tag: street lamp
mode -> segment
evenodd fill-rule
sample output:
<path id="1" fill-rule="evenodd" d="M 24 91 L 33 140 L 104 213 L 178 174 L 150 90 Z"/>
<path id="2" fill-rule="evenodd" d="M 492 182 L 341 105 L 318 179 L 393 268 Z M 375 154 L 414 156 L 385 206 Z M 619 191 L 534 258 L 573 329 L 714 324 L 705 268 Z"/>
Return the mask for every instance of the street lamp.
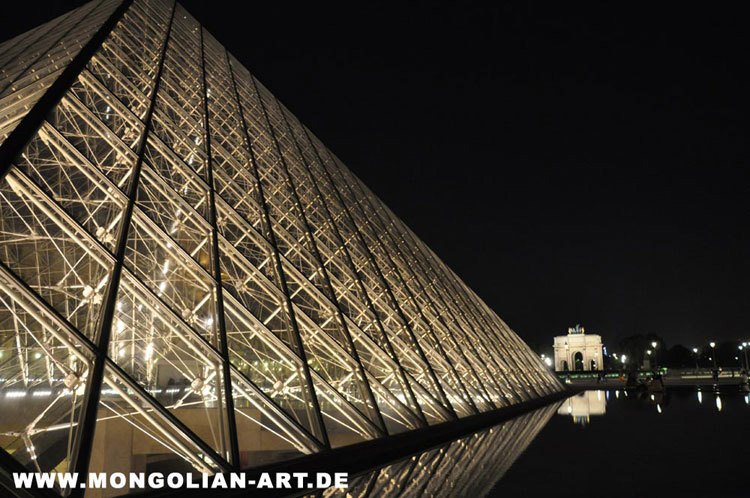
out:
<path id="1" fill-rule="evenodd" d="M 657 358 L 656 351 L 658 344 L 655 340 L 651 344 L 654 351 L 654 362 L 653 369 L 656 370 L 657 366 Z"/>
<path id="2" fill-rule="evenodd" d="M 698 348 L 695 348 L 695 346 L 692 350 L 695 356 L 696 368 L 697 369 L 699 368 L 698 361 Z"/>
<path id="3" fill-rule="evenodd" d="M 750 364 L 748 361 L 748 357 L 747 352 L 749 348 L 748 347 L 747 342 L 743 342 L 739 347 L 740 351 L 742 352 L 741 354 L 743 358 L 742 365 L 743 363 L 743 368 L 746 370 L 750 369 Z"/>
<path id="4" fill-rule="evenodd" d="M 714 368 L 715 371 L 717 368 L 716 358 L 715 349 L 716 343 L 712 341 L 709 344 L 712 349 L 712 357 Z"/>
<path id="5" fill-rule="evenodd" d="M 747 368 L 747 348 L 744 344 L 740 344 L 738 348 L 736 348 L 740 350 L 740 356 L 742 357 L 740 360 L 740 365 L 742 365 L 743 370 Z"/>

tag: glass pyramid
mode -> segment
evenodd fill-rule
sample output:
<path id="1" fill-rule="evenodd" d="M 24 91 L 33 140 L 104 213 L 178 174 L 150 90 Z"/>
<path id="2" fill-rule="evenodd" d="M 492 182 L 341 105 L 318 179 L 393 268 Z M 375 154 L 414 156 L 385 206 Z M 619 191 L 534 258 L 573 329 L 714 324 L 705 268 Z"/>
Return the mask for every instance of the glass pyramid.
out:
<path id="1" fill-rule="evenodd" d="M 96 0 L 0 45 L 0 414 L 0 447 L 22 466 L 35 471 L 221 471 L 255 466 L 470 416 L 560 391 L 562 387 L 521 339 L 339 160 L 181 6 L 165 0 Z"/>

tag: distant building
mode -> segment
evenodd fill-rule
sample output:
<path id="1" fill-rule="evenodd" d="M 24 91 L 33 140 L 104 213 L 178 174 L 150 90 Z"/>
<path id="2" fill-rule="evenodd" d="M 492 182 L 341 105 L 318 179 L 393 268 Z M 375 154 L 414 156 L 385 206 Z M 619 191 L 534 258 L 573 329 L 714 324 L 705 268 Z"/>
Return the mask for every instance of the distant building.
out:
<path id="1" fill-rule="evenodd" d="M 603 348 L 600 335 L 592 334 L 585 334 L 583 327 L 580 324 L 568 329 L 568 334 L 563 336 L 555 336 L 554 343 L 555 371 L 585 371 L 598 370 L 602 369 L 603 361 Z"/>

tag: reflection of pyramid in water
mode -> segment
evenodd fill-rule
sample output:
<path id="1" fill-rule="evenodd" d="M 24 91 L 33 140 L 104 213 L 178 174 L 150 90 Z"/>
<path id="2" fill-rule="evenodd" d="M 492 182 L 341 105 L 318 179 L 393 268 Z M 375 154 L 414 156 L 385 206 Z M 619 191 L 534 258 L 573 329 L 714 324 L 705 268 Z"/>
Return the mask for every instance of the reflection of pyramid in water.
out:
<path id="1" fill-rule="evenodd" d="M 353 498 L 366 497 L 386 498 L 391 497 L 485 497 L 496 488 L 492 495 L 502 495 L 502 478 L 550 419 L 554 412 L 554 404 L 521 416 L 494 427 L 457 440 L 352 479 L 347 490 L 330 493 L 331 497 L 345 496 Z"/>
<path id="2" fill-rule="evenodd" d="M 0 156 L 13 159 L 0 164 L 0 388 L 3 418 L 0 431 L 1 447 L 29 469 L 85 469 L 91 453 L 91 471 L 140 471 L 190 468 L 207 472 L 257 465 L 468 416 L 559 391 L 561 386 L 526 345 L 302 124 L 181 7 L 166 1 L 95 1 L 0 45 Z"/>

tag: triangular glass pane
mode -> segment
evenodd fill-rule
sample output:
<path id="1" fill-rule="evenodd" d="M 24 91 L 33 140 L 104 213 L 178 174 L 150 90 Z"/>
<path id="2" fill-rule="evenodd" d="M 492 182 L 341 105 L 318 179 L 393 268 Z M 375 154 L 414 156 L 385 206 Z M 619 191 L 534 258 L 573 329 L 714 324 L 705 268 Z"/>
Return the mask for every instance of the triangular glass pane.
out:
<path id="1" fill-rule="evenodd" d="M 363 416 L 367 416 L 373 412 L 373 407 L 365 392 L 365 387 L 356 361 L 335 341 L 322 331 L 305 315 L 295 306 L 295 315 L 304 347 L 308 365 L 326 381 L 330 387 L 336 390 L 341 397 L 353 405 Z M 370 422 L 377 425 L 373 417 Z"/>
<path id="2" fill-rule="evenodd" d="M 128 273 L 124 272 L 118 293 L 116 309 L 109 347 L 109 356 L 118 366 L 157 401 L 219 454 L 226 455 L 229 446 L 226 420 L 225 391 L 221 361 L 219 354 L 173 314 Z"/>
<path id="3" fill-rule="evenodd" d="M 265 328 L 255 317 L 229 296 L 225 295 L 225 320 L 230 361 L 238 370 L 289 416 L 316 438 L 323 440 L 322 430 L 319 426 L 317 416 L 314 412 L 311 393 L 305 377 L 302 361 L 277 337 Z"/>
<path id="4" fill-rule="evenodd" d="M 242 256 L 237 249 L 227 242 L 224 238 L 220 236 L 219 241 L 222 275 L 222 284 L 227 294 L 231 294 L 269 330 L 275 334 L 289 349 L 299 354 L 297 341 L 282 305 L 283 296 L 265 275 Z"/>
<path id="5" fill-rule="evenodd" d="M 93 361 L 93 354 L 79 339 L 78 333 L 61 323 L 11 276 L 0 269 L 0 382 L 3 399 L 2 409 L 3 431 L 0 435 L 0 446 L 28 469 L 35 472 L 69 471 L 87 381 Z"/>
<path id="6" fill-rule="evenodd" d="M 432 425 L 451 420 L 452 417 L 446 408 L 438 403 L 410 374 L 405 374 L 416 399 L 428 424 Z"/>
<path id="7" fill-rule="evenodd" d="M 307 434 L 268 398 L 262 395 L 260 390 L 249 382 L 238 373 L 233 373 L 232 378 L 233 395 L 240 456 L 240 467 L 244 469 L 293 458 L 322 450 L 322 444 Z"/>
<path id="8" fill-rule="evenodd" d="M 65 96 L 49 115 L 48 119 L 52 126 L 93 165 L 102 172 L 123 191 L 127 191 L 132 175 L 132 170 L 136 162 L 136 156 L 132 149 L 95 116 L 92 111 L 76 98 L 71 96 Z M 131 132 L 140 136 L 142 131 L 140 127 L 137 131 Z M 131 147 L 137 143 L 131 138 Z"/>
<path id="9" fill-rule="evenodd" d="M 397 397 L 376 379 L 368 374 L 368 381 L 372 389 L 373 394 L 386 427 L 388 434 L 396 434 L 404 431 L 421 427 L 423 424 L 416 415 L 411 412 Z"/>
<path id="10" fill-rule="evenodd" d="M 311 372 L 313 384 L 326 428 L 331 447 L 339 447 L 374 438 L 380 435 L 376 426 L 344 400 L 338 392 L 329 385 L 315 372 Z"/>
<path id="11" fill-rule="evenodd" d="M 166 183 L 200 214 L 204 219 L 208 219 L 208 187 L 200 177 L 191 169 L 192 163 L 196 158 L 188 158 L 187 165 L 172 152 L 163 142 L 153 135 L 149 135 L 144 154 L 148 163 L 162 180 Z"/>
<path id="12" fill-rule="evenodd" d="M 88 71 L 84 70 L 80 74 L 72 86 L 67 98 L 72 100 L 74 98 L 81 102 L 96 118 L 123 141 L 129 148 L 135 148 L 143 130 L 143 124 L 123 103 L 106 89 L 101 82 Z"/>
<path id="13" fill-rule="evenodd" d="M 104 291 L 113 263 L 105 250 L 19 170 L 13 167 L 0 186 L 0 259 L 22 280 L 38 293 L 79 330 L 93 340 Z"/>
<path id="14" fill-rule="evenodd" d="M 211 227 L 192 207 L 175 192 L 149 167 L 144 164 L 137 194 L 137 203 L 140 209 L 175 242 L 196 261 L 206 269 L 210 269 L 210 239 Z"/>
<path id="15" fill-rule="evenodd" d="M 125 261 L 129 269 L 155 294 L 197 332 L 213 345 L 218 345 L 218 339 L 215 321 L 215 281 L 192 257 L 198 254 L 202 246 L 198 246 L 191 255 L 183 251 L 146 217 L 136 209 L 130 226 Z M 204 246 L 209 243 L 206 239 Z"/>
<path id="16" fill-rule="evenodd" d="M 65 211 L 110 251 L 114 251 L 114 246 L 126 200 L 125 196 L 101 173 L 93 167 L 51 126 L 45 123 L 27 146 L 18 163 L 19 168 L 41 189 L 51 198 L 55 200 Z"/>
<path id="17" fill-rule="evenodd" d="M 221 470 L 214 458 L 193 442 L 189 436 L 178 429 L 135 391 L 130 383 L 114 370 L 106 367 L 98 411 L 89 472 L 104 472 L 110 475 L 115 472 L 141 472 L 146 473 L 161 472 L 165 475 L 171 472 L 192 473 L 195 482 L 199 482 L 201 473 L 212 474 Z"/>

